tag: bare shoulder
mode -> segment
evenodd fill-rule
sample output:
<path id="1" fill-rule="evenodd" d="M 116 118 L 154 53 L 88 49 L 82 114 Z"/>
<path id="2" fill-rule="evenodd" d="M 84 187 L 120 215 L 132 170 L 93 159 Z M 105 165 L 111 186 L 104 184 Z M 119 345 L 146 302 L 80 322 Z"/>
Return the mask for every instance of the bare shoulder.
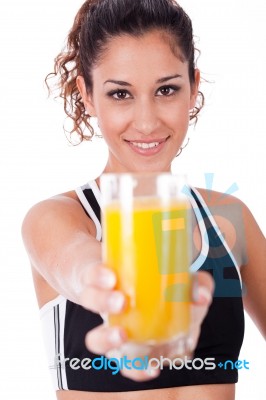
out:
<path id="1" fill-rule="evenodd" d="M 252 229 L 254 234 L 261 235 L 261 231 L 252 213 L 244 202 L 240 199 L 234 196 L 215 191 L 210 191 L 205 189 L 197 188 L 197 190 L 200 194 L 213 215 L 216 219 L 218 216 L 226 218 L 233 223 L 239 234 L 240 229 L 244 230 L 246 234 Z M 240 221 L 242 223 L 239 225 Z"/>
<path id="2" fill-rule="evenodd" d="M 204 200 L 208 207 L 222 205 L 239 204 L 240 206 L 245 204 L 240 200 L 240 199 L 232 195 L 227 194 L 220 192 L 212 190 L 209 190 L 201 188 L 196 188 L 196 189 L 200 194 Z"/>
<path id="3" fill-rule="evenodd" d="M 75 191 L 70 191 L 68 192 L 62 193 L 41 201 L 33 206 L 28 212 L 25 217 L 22 226 L 22 235 L 24 240 L 27 239 L 28 235 L 33 236 L 35 229 L 39 230 L 42 229 L 46 230 L 53 227 L 53 229 L 62 228 L 65 226 L 73 224 L 87 230 L 93 235 L 95 228 L 90 218 L 87 217 Z"/>
<path id="4" fill-rule="evenodd" d="M 229 245 L 230 248 L 235 256 L 240 262 L 241 269 L 240 270 L 243 282 L 244 291 L 243 300 L 245 308 L 266 339 L 266 293 L 265 289 L 266 281 L 266 239 L 252 213 L 246 205 L 239 199 L 233 196 L 225 196 L 221 193 L 212 191 L 212 192 L 202 189 L 197 189 L 209 208 L 212 214 Z"/>
<path id="5" fill-rule="evenodd" d="M 198 191 L 207 205 L 211 212 L 216 216 L 222 211 L 222 216 L 226 217 L 233 222 L 237 222 L 231 218 L 238 216 L 242 223 L 241 226 L 235 225 L 235 229 L 236 227 L 239 232 L 239 228 L 242 228 L 245 232 L 247 242 L 252 242 L 256 239 L 265 239 L 262 232 L 251 211 L 243 201 L 236 197 L 231 195 L 226 195 L 223 193 L 215 191 L 210 191 L 205 189 L 197 188 Z"/>
<path id="6" fill-rule="evenodd" d="M 72 191 L 63 193 L 42 201 L 36 204 L 29 210 L 24 219 L 22 226 L 22 236 L 26 250 L 27 250 L 30 260 L 40 260 L 40 255 L 47 254 L 53 254 L 52 248 L 59 248 L 61 243 L 65 243 L 69 241 L 73 242 L 75 238 L 81 237 L 83 235 L 87 235 L 96 236 L 96 228 L 92 220 L 86 214 L 75 192 Z"/>
<path id="7" fill-rule="evenodd" d="M 197 188 L 196 188 L 203 200 L 203 204 L 205 203 L 208 208 L 215 223 L 237 262 L 238 266 L 240 267 L 246 263 L 247 254 L 246 250 L 245 231 L 245 226 L 244 217 L 246 206 L 240 199 L 231 195 L 226 195 L 220 192 Z"/>

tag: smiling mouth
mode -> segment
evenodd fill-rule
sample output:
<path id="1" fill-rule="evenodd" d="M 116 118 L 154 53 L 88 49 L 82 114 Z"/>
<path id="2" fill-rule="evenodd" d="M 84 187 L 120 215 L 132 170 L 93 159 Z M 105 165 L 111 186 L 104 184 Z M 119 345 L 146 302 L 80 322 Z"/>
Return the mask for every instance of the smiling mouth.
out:
<path id="1" fill-rule="evenodd" d="M 152 149 L 157 147 L 161 144 L 166 142 L 169 138 L 169 135 L 167 138 L 158 140 L 159 141 L 150 142 L 146 141 L 148 142 L 141 141 L 137 142 L 138 141 L 124 140 L 128 143 L 135 147 L 137 147 L 140 149 L 144 149 L 144 150 L 148 149 Z"/>
<path id="2" fill-rule="evenodd" d="M 144 154 L 149 155 L 155 154 L 160 151 L 163 147 L 164 145 L 170 137 L 169 135 L 169 137 L 162 139 L 157 140 L 159 141 L 135 141 L 125 140 L 131 147 L 134 150 L 140 154 Z"/>
<path id="3" fill-rule="evenodd" d="M 160 142 L 146 143 L 135 142 L 131 142 L 132 145 L 139 148 L 145 149 L 154 148 L 159 146 Z"/>

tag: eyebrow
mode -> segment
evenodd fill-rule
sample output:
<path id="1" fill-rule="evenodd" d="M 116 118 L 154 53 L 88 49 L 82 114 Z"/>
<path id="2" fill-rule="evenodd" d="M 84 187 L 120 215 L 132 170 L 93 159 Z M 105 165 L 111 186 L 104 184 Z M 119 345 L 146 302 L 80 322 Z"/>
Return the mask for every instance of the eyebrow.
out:
<path id="1" fill-rule="evenodd" d="M 131 87 L 132 85 L 130 83 L 123 81 L 117 80 L 113 80 L 111 79 L 106 81 L 105 80 L 104 84 L 109 83 L 113 83 L 118 85 L 123 86 Z M 169 76 L 161 78 L 156 81 L 156 83 L 163 83 L 176 78 L 182 78 L 182 75 L 177 74 L 175 75 Z"/>
<path id="2" fill-rule="evenodd" d="M 156 83 L 163 83 L 172 79 L 178 78 L 182 78 L 182 76 L 178 74 L 175 75 L 162 78 L 159 79 L 159 81 L 158 79 Z"/>

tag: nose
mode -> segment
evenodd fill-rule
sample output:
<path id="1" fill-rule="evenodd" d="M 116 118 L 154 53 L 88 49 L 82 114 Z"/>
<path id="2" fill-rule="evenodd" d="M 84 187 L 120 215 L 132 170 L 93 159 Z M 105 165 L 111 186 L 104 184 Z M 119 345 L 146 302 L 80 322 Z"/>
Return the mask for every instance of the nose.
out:
<path id="1" fill-rule="evenodd" d="M 135 104 L 134 117 L 133 125 L 134 129 L 144 135 L 149 135 L 154 132 L 156 128 L 157 128 L 159 123 L 159 119 L 157 113 L 156 106 L 151 99 L 142 99 Z"/>

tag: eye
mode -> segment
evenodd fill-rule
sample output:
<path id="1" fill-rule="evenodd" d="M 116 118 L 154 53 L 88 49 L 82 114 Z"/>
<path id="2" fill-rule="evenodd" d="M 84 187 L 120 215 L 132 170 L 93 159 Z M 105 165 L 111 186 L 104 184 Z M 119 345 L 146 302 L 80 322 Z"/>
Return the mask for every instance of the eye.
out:
<path id="1" fill-rule="evenodd" d="M 116 100 L 123 100 L 127 99 L 131 97 L 128 91 L 126 90 L 120 89 L 118 90 L 114 90 L 108 93 L 108 96 L 111 97 Z"/>
<path id="2" fill-rule="evenodd" d="M 180 88 L 181 87 L 171 85 L 173 86 L 166 86 L 160 87 L 157 91 L 157 95 L 160 96 L 164 96 L 168 97 L 174 95 Z"/>

